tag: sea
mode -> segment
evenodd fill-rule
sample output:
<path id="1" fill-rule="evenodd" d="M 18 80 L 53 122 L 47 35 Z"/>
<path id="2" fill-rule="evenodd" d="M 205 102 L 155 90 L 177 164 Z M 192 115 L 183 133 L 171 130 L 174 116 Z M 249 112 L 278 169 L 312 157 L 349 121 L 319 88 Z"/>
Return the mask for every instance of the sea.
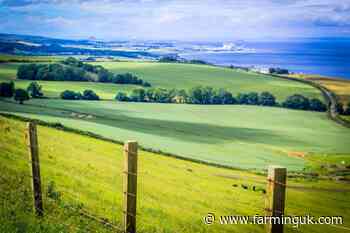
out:
<path id="1" fill-rule="evenodd" d="M 324 38 L 320 39 L 311 39 L 287 41 L 258 41 L 242 42 L 247 49 L 247 51 L 240 52 L 192 52 L 180 55 L 187 59 L 196 59 L 203 60 L 212 64 L 229 66 L 230 65 L 246 67 L 253 67 L 265 69 L 271 67 L 276 67 L 285 68 L 294 73 L 316 74 L 324 76 L 344 78 L 350 80 L 350 39 L 340 38 Z"/>

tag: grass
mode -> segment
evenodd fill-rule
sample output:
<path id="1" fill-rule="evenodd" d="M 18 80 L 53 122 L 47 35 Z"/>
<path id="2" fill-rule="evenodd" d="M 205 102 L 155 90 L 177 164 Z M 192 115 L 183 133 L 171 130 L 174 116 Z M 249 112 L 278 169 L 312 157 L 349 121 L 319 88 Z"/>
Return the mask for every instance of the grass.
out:
<path id="1" fill-rule="evenodd" d="M 25 178 L 29 172 L 27 161 L 27 150 L 24 140 L 25 123 L 18 121 L 0 117 L 0 142 L 1 152 L 0 157 L 1 179 L 6 181 L 0 183 L 1 190 L 0 209 L 1 232 L 49 233 L 54 232 L 85 232 L 90 231 L 105 232 L 109 230 L 94 222 L 78 215 L 81 208 L 95 215 L 103 217 L 120 227 L 122 217 L 122 146 L 88 137 L 40 126 L 38 128 L 40 160 L 44 190 L 44 202 L 46 214 L 43 219 L 35 219 L 31 213 L 30 185 L 29 180 Z M 139 155 L 138 200 L 138 215 L 137 226 L 138 232 L 184 232 L 265 232 L 263 225 L 221 225 L 217 223 L 209 226 L 203 224 L 202 217 L 209 212 L 219 215 L 263 215 L 265 194 L 253 191 L 251 187 L 265 188 L 265 176 L 259 176 L 246 172 L 212 167 L 140 151 Z M 345 225 L 349 227 L 350 215 L 350 201 L 347 190 L 343 183 L 324 180 L 289 178 L 287 192 L 286 215 L 343 216 Z M 340 228 L 336 228 L 326 225 L 301 225 L 298 232 L 345 232 Z M 54 192 L 59 193 L 59 199 L 49 198 L 48 187 L 53 181 L 55 185 Z M 292 225 L 287 225 L 284 232 L 296 232 Z M 69 206 L 78 206 L 75 211 L 69 211 Z M 248 189 L 241 188 L 241 184 L 248 185 Z"/>
<path id="2" fill-rule="evenodd" d="M 343 127 L 328 119 L 325 113 L 290 110 L 278 108 L 250 106 L 211 106 L 167 104 L 133 103 L 122 103 L 114 101 L 68 101 L 48 99 L 31 100 L 24 105 L 20 105 L 9 102 L 1 102 L 0 111 L 7 112 L 51 122 L 60 122 L 66 126 L 92 132 L 108 138 L 119 140 L 136 139 L 145 147 L 155 149 L 189 158 L 235 167 L 261 170 L 266 168 L 268 164 L 277 164 L 285 166 L 292 170 L 301 170 L 305 168 L 305 155 L 322 153 L 330 156 L 338 154 L 349 154 L 350 150 L 350 134 L 347 128 Z"/>
<path id="3" fill-rule="evenodd" d="M 255 92 L 269 91 L 275 95 L 279 101 L 283 101 L 287 96 L 298 93 L 302 94 L 309 97 L 315 97 L 322 99 L 320 92 L 314 88 L 307 85 L 287 80 L 282 80 L 274 77 L 263 75 L 242 71 L 203 65 L 184 64 L 148 62 L 138 62 L 124 61 L 122 62 L 99 62 L 95 64 L 102 65 L 116 73 L 121 73 L 130 72 L 137 75 L 144 80 L 150 82 L 154 87 L 187 89 L 200 85 L 205 85 L 217 88 L 225 88 L 236 95 L 240 92 L 248 92 L 257 91 Z M 102 99 L 113 99 L 118 91 L 123 91 L 128 92 L 137 87 L 133 85 L 123 85 L 100 83 L 74 82 L 66 82 L 40 81 L 39 83 L 43 86 L 44 94 L 49 97 L 58 97 L 61 92 L 67 89 L 72 89 L 78 91 L 82 91 L 86 89 L 93 89 Z M 14 80 L 17 87 L 26 88 L 30 81 L 19 80 L 15 80 L 17 67 L 20 63 L 4 63 L 0 65 L 0 80 Z"/>
<path id="4" fill-rule="evenodd" d="M 289 95 L 297 93 L 302 93 L 308 96 L 317 97 L 321 98 L 319 91 L 309 86 L 287 80 L 283 80 L 268 76 L 239 70 L 202 65 L 188 64 L 168 63 L 146 62 L 107 62 L 102 65 L 115 73 L 131 72 L 139 76 L 157 87 L 169 88 L 186 89 L 200 85 L 206 85 L 215 88 L 224 88 L 236 94 L 240 92 L 248 92 L 257 91 L 255 92 L 269 91 L 276 95 L 279 100 L 283 100 Z"/>

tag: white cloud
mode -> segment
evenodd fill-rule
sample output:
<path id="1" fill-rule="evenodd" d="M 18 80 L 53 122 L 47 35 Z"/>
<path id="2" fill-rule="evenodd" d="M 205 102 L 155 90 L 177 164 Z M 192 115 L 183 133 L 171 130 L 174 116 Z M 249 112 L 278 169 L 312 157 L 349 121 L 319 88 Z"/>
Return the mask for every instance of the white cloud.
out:
<path id="1" fill-rule="evenodd" d="M 335 33 L 340 36 L 349 36 L 350 8 L 350 0 L 335 1 L 331 0 L 288 0 L 284 1 L 268 0 L 200 0 L 95 0 L 19 0 L 7 5 L 13 13 L 13 20 L 24 20 L 15 18 L 18 12 L 25 13 L 32 16 L 41 16 L 45 24 L 50 25 L 60 33 L 67 35 L 85 36 L 94 35 L 98 37 L 115 38 L 132 37 L 158 39 L 223 39 L 277 37 L 306 36 L 320 36 Z M 1 4 L 6 5 L 10 0 L 3 0 Z"/>

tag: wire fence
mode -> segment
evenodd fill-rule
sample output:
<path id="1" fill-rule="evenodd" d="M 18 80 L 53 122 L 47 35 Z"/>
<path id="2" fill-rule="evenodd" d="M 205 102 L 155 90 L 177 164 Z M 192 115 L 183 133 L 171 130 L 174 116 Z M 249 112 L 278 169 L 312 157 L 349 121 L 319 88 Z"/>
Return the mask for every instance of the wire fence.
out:
<path id="1" fill-rule="evenodd" d="M 128 142 L 123 150 L 124 160 L 120 159 L 125 166 L 112 164 L 102 156 L 96 156 L 95 160 L 103 161 L 108 171 L 114 171 L 119 170 L 119 172 L 107 172 L 101 175 L 101 171 L 94 171 L 94 166 L 87 165 L 87 169 L 82 171 L 79 164 L 67 152 L 74 153 L 75 148 L 73 144 L 63 143 L 60 137 L 51 137 L 49 145 L 43 143 L 39 145 L 49 152 L 47 156 L 39 156 L 40 150 L 36 139 L 34 145 L 30 135 L 26 138 L 29 142 L 27 146 L 30 156 L 22 159 L 26 166 L 31 167 L 31 174 L 23 174 L 23 178 L 30 180 L 33 184 L 37 182 L 44 188 L 38 193 L 34 186 L 32 191 L 35 213 L 42 218 L 60 225 L 69 231 L 78 232 L 82 231 L 87 232 L 136 232 L 136 220 L 140 215 L 136 210 L 136 205 L 140 205 L 136 195 L 143 192 L 142 185 L 137 193 L 137 177 L 150 178 L 160 177 L 146 168 L 137 169 L 137 145 L 131 148 Z M 213 174 L 205 174 L 204 179 L 209 175 L 236 180 L 242 182 L 250 182 L 253 189 L 265 184 L 266 189 L 262 189 L 261 201 L 266 201 L 266 205 L 261 207 L 261 211 L 267 216 L 282 216 L 285 212 L 285 188 L 296 189 L 308 189 L 308 187 L 287 184 L 287 176 L 286 169 L 277 167 L 270 170 L 267 179 L 260 176 L 248 177 Z M 63 221 L 60 216 L 50 212 L 54 209 L 69 211 L 68 216 L 75 216 L 79 219 L 85 218 L 84 224 L 77 224 L 77 221 Z M 38 195 L 44 200 L 44 209 L 36 208 L 35 201 Z M 342 225 L 331 225 L 329 227 L 350 231 L 349 227 Z M 50 156 L 50 151 L 57 153 L 57 147 L 62 151 L 60 158 Z M 275 229 L 273 223 L 269 232 L 282 232 Z M 6 178 L 0 176 L 0 182 L 6 182 Z M 288 211 L 288 216 L 300 216 Z M 94 146 L 86 144 L 87 151 Z M 98 179 L 94 179 L 96 173 L 100 173 Z M 164 185 L 169 185 L 168 181 L 163 179 Z M 243 189 L 248 189 L 248 185 L 242 185 Z M 7 196 L 0 193 L 1 198 L 7 198 Z M 34 169 L 39 169 L 40 173 L 35 173 Z M 200 191 L 193 187 L 192 192 Z M 62 163 L 69 164 L 69 166 L 61 166 Z M 36 125 L 35 130 L 34 138 L 36 136 Z M 156 163 L 155 166 L 163 166 Z M 36 155 L 39 158 L 33 159 Z M 201 178 L 201 174 L 196 174 Z M 277 170 L 281 173 L 276 174 Z"/>

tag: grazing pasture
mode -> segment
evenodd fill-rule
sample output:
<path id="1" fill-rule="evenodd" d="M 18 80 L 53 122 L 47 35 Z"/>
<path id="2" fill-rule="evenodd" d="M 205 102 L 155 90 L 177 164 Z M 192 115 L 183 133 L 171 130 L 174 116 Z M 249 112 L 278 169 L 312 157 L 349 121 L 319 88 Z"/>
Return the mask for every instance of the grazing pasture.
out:
<path id="1" fill-rule="evenodd" d="M 80 214 L 83 210 L 93 215 L 107 220 L 117 226 L 122 226 L 122 146 L 114 143 L 99 140 L 89 137 L 45 127 L 38 127 L 39 150 L 44 198 L 44 209 L 45 213 L 43 218 L 34 218 L 31 207 L 30 186 L 27 148 L 24 140 L 25 122 L 0 117 L 0 145 L 1 149 L 0 160 L 0 191 L 0 205 L 7 208 L 0 208 L 0 232 L 52 233 L 59 232 L 118 232 Z M 186 233 L 199 232 L 265 232 L 263 225 L 221 225 L 217 222 L 210 226 L 203 224 L 203 218 L 208 212 L 217 215 L 263 215 L 265 195 L 261 190 L 266 188 L 266 176 L 255 175 L 248 172 L 213 167 L 163 156 L 139 150 L 139 163 L 137 213 L 137 228 L 140 233 L 151 232 L 159 233 L 170 232 L 182 232 Z M 342 184 L 332 181 L 301 178 L 288 178 L 286 202 L 286 215 L 337 216 L 341 213 L 345 223 L 337 228 L 327 225 L 298 225 L 298 232 L 312 232 L 316 233 L 331 232 L 344 232 L 343 227 L 349 227 L 350 209 L 349 189 Z M 295 232 L 295 227 L 286 224 L 284 232 Z"/>

